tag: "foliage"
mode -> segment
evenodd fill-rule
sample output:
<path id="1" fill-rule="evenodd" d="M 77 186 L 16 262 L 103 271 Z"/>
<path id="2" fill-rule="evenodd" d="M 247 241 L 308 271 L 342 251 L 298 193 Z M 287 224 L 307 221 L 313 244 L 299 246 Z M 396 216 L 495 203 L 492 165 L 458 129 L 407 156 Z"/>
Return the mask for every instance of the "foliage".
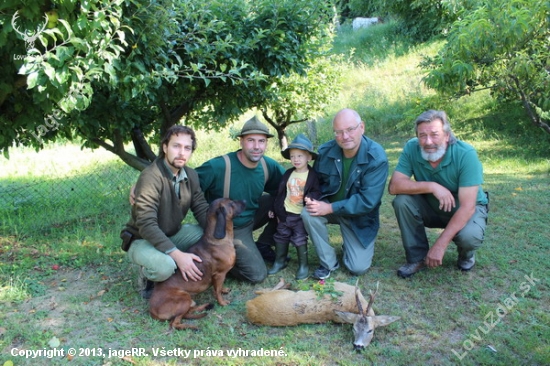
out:
<path id="1" fill-rule="evenodd" d="M 53 1 L 53 10 L 49 7 L 50 1 L 45 1 L 23 9 L 17 1 L 8 2 L 0 16 L 3 27 L 0 36 L 2 51 L 2 84 L 6 86 L 0 105 L 2 111 L 0 145 L 6 156 L 11 143 L 42 148 L 43 142 L 62 137 L 70 139 L 79 135 L 84 141 L 84 146 L 94 148 L 101 146 L 120 156 L 123 161 L 141 170 L 155 156 L 148 143 L 158 140 L 158 134 L 184 117 L 187 124 L 213 129 L 220 128 L 259 101 L 255 96 L 275 79 L 292 73 L 305 74 L 314 53 L 326 43 L 331 15 L 329 4 L 324 1 L 255 1 L 212 0 L 203 2 L 188 0 L 146 0 Z M 25 20 L 20 29 L 31 29 L 47 10 L 55 11 L 57 18 L 51 27 L 40 33 L 34 46 L 29 49 L 10 24 L 16 13 Z M 131 139 L 134 144 L 136 156 L 125 151 L 125 144 Z"/>
<path id="2" fill-rule="evenodd" d="M 314 121 L 339 94 L 341 87 L 340 82 L 343 69 L 343 55 L 324 55 L 312 60 L 304 76 L 294 73 L 287 76 L 276 78 L 273 83 L 264 89 L 262 98 L 265 102 L 258 104 L 266 121 L 278 131 L 279 145 L 284 150 L 287 144 L 286 128 L 291 125 L 303 122 Z M 316 136 L 310 136 L 314 141 Z"/>
<path id="3" fill-rule="evenodd" d="M 298 285 L 301 291 L 307 291 L 311 289 L 314 290 L 318 299 L 322 299 L 325 295 L 329 297 L 332 301 L 336 301 L 344 294 L 340 291 L 335 290 L 334 286 L 334 282 L 335 282 L 334 278 L 330 278 L 323 280 L 319 280 L 311 284 L 305 282 Z"/>
<path id="4" fill-rule="evenodd" d="M 378 15 L 378 5 L 379 5 L 377 1 L 353 0 L 341 0 L 337 2 L 339 13 L 343 19 L 353 18 L 358 17 L 369 17 L 373 16 Z"/>
<path id="5" fill-rule="evenodd" d="M 464 96 L 483 89 L 489 88 L 493 97 L 501 101 L 509 101 L 520 100 L 532 123 L 550 134 L 550 16 L 550 2 L 534 2 L 527 0 L 485 0 L 479 4 L 478 8 L 453 24 L 448 37 L 447 43 L 437 56 L 424 59 L 423 66 L 430 71 L 424 80 L 426 84 L 445 95 Z"/>
<path id="6" fill-rule="evenodd" d="M 380 7 L 379 1 L 352 0 L 347 1 L 347 6 L 349 9 L 349 17 L 371 17 L 375 16 L 380 15 L 379 11 Z"/>
<path id="7" fill-rule="evenodd" d="M 408 38 L 399 32 L 400 23 L 393 19 L 389 19 L 374 27 L 364 28 L 360 30 L 353 30 L 351 25 L 342 26 L 338 31 L 338 35 L 332 45 L 332 52 L 336 54 L 343 54 L 347 56 L 346 61 L 358 64 L 365 64 L 371 67 L 384 62 L 389 58 L 408 54 L 411 46 Z"/>
<path id="8" fill-rule="evenodd" d="M 446 32 L 451 24 L 462 16 L 462 14 L 468 13 L 475 5 L 478 1 L 472 0 L 398 0 L 394 1 L 374 0 L 372 6 L 377 8 L 381 16 L 385 16 L 389 15 L 398 17 L 402 23 L 402 33 L 407 35 L 416 42 L 423 42 L 440 35 Z"/>

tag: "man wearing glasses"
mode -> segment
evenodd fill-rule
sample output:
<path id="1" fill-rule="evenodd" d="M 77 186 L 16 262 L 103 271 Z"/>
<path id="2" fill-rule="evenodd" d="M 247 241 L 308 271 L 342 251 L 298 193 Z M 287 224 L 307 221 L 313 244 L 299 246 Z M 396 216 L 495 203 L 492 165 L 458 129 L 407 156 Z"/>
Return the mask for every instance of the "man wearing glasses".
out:
<path id="1" fill-rule="evenodd" d="M 343 263 L 354 276 L 364 274 L 371 266 L 375 242 L 379 226 L 379 210 L 388 174 L 388 160 L 385 152 L 381 145 L 363 135 L 365 127 L 358 113 L 351 109 L 343 109 L 336 114 L 332 124 L 335 138 L 319 147 L 318 156 L 313 166 L 318 175 L 322 194 L 321 200 L 306 199 L 306 206 L 302 213 L 304 224 L 319 257 L 320 266 L 312 276 L 318 279 L 325 279 L 340 266 L 335 249 L 330 245 L 327 223 L 340 225 L 342 239 Z"/>
<path id="2" fill-rule="evenodd" d="M 483 244 L 488 212 L 488 195 L 482 190 L 483 176 L 483 168 L 476 151 L 471 145 L 457 139 L 452 130 L 447 115 L 444 111 L 428 110 L 420 115 L 415 122 L 416 137 L 408 141 L 403 150 L 389 184 L 389 193 L 396 196 L 393 205 L 406 255 L 407 262 L 397 270 L 398 277 L 407 278 L 426 268 L 434 268 L 442 265 L 444 256 L 451 241 L 455 243 L 458 251 L 457 266 L 462 271 L 469 271 L 475 266 L 475 253 Z M 443 229 L 430 248 L 425 227 Z"/>

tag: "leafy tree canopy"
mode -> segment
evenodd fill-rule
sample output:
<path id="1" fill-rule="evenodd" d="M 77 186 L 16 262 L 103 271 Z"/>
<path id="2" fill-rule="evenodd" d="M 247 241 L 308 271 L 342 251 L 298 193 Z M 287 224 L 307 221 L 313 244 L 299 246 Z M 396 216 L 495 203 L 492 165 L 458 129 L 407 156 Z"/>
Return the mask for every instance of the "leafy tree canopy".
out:
<path id="1" fill-rule="evenodd" d="M 264 118 L 277 132 L 281 149 L 285 149 L 288 143 L 285 128 L 293 124 L 307 122 L 314 122 L 313 119 L 323 112 L 330 102 L 339 95 L 343 63 L 341 54 L 315 58 L 311 61 L 310 66 L 306 71 L 305 76 L 295 73 L 278 78 L 266 88 L 257 93 L 261 100 L 257 106 L 262 112 Z M 310 131 L 312 140 L 316 140 L 315 131 Z"/>
<path id="2" fill-rule="evenodd" d="M 250 107 L 267 105 L 263 91 L 270 88 L 276 80 L 295 74 L 305 76 L 315 55 L 320 55 L 331 34 L 330 21 L 332 17 L 330 2 L 321 0 L 207 0 L 199 2 L 192 0 L 104 0 L 86 1 L 66 0 L 36 1 L 27 5 L 15 0 L 7 0 L 0 8 L 1 91 L 0 96 L 0 147 L 8 157 L 8 149 L 15 144 L 41 148 L 44 142 L 63 137 L 69 139 L 82 138 L 85 147 L 97 148 L 101 146 L 121 157 L 129 165 L 142 170 L 156 155 L 149 146 L 149 141 L 158 141 L 158 134 L 184 118 L 186 124 L 206 128 L 220 128 Z M 137 154 L 130 154 L 124 147 L 132 139 Z"/>
<path id="3" fill-rule="evenodd" d="M 501 100 L 520 100 L 533 123 L 550 134 L 550 1 L 536 2 L 525 0 L 483 0 L 474 11 L 463 13 L 461 19 L 452 24 L 446 44 L 437 56 L 425 59 L 423 64 L 429 72 L 424 81 L 427 85 L 446 95 L 461 96 L 483 89 L 490 88 L 492 95 Z"/>

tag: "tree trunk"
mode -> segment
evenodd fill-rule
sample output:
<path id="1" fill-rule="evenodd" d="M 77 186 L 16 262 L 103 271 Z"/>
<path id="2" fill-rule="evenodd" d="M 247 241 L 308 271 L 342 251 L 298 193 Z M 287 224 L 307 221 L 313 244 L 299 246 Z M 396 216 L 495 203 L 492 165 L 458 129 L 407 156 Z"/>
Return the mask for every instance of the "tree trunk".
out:
<path id="1" fill-rule="evenodd" d="M 142 131 L 138 128 L 134 128 L 131 133 L 132 140 L 136 153 L 137 158 L 147 161 L 152 162 L 156 158 L 156 154 L 151 150 L 150 146 L 143 135 Z"/>

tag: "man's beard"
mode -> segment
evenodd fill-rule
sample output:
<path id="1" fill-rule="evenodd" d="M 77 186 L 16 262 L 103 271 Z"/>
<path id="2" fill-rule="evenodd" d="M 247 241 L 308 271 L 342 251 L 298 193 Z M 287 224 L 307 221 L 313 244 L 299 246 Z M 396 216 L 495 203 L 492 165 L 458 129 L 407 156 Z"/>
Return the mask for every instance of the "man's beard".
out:
<path id="1" fill-rule="evenodd" d="M 431 153 L 426 152 L 423 148 L 421 148 L 421 152 L 422 158 L 426 160 L 431 162 L 435 162 L 442 158 L 444 155 L 446 151 L 446 146 L 444 145 L 438 145 L 436 151 Z"/>

